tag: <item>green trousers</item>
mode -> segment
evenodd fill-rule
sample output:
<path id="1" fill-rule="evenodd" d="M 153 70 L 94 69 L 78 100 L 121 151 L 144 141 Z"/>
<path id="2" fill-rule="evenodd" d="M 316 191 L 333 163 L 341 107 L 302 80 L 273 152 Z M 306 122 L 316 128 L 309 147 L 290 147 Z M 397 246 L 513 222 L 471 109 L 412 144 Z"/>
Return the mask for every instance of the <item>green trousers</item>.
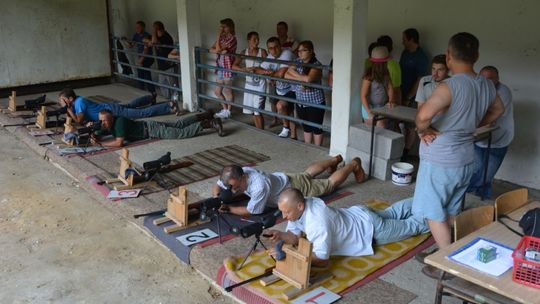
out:
<path id="1" fill-rule="evenodd" d="M 145 121 L 148 132 L 149 138 L 170 139 L 177 139 L 190 138 L 195 136 L 199 134 L 203 129 L 200 122 L 195 115 L 189 115 L 181 117 L 175 122 Z"/>

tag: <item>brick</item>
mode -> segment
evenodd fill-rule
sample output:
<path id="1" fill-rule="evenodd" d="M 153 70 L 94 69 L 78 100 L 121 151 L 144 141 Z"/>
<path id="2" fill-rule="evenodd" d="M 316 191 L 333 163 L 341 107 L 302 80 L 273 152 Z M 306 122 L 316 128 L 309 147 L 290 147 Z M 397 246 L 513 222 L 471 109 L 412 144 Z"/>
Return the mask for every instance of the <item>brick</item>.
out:
<path id="1" fill-rule="evenodd" d="M 390 159 L 388 160 L 373 156 L 373 165 L 372 176 L 380 180 L 384 181 L 391 180 L 392 174 L 391 167 L 393 163 L 399 162 L 399 158 Z M 348 162 L 355 157 L 359 157 L 362 161 L 362 165 L 367 175 L 369 171 L 369 153 L 353 148 L 349 146 L 347 149 L 347 154 L 346 161 Z"/>
<path id="2" fill-rule="evenodd" d="M 388 130 L 375 127 L 374 148 L 374 156 L 387 160 L 401 157 L 405 142 L 402 134 Z M 371 126 L 363 124 L 351 126 L 349 130 L 349 146 L 357 150 L 369 153 L 370 149 L 371 131 Z"/>

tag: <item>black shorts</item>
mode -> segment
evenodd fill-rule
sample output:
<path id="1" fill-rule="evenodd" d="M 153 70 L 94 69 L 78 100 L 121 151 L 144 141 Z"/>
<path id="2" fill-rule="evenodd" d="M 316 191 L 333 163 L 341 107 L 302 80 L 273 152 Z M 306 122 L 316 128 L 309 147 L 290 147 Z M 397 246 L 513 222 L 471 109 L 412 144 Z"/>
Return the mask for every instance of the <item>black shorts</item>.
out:
<path id="1" fill-rule="evenodd" d="M 296 99 L 296 95 L 294 91 L 288 91 L 286 94 L 282 95 L 277 94 L 280 96 L 292 99 Z M 290 112 L 294 110 L 294 103 L 284 100 L 282 101 L 286 102 L 288 108 Z M 277 99 L 280 100 L 282 99 Z"/>
<path id="2" fill-rule="evenodd" d="M 297 114 L 300 119 L 318 124 L 322 124 L 324 120 L 325 111 L 324 109 L 307 106 L 296 104 L 296 108 Z M 317 135 L 322 134 L 323 130 L 320 128 L 315 127 L 303 124 L 302 124 L 304 132 L 309 133 L 313 133 Z"/>

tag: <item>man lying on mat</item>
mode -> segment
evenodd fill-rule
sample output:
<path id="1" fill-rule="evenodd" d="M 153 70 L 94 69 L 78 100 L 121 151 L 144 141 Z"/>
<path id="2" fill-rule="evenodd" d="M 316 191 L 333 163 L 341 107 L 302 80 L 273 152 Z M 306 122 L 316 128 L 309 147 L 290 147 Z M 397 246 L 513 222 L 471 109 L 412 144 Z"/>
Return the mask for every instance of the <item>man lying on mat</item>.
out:
<path id="1" fill-rule="evenodd" d="M 156 104 L 156 94 L 137 97 L 126 104 L 108 103 L 96 103 L 82 96 L 77 96 L 72 88 L 64 88 L 59 94 L 59 103 L 63 106 L 67 106 L 68 115 L 76 122 L 81 123 L 88 121 L 97 121 L 100 110 L 109 110 L 116 116 L 120 116 L 132 119 L 136 119 L 140 118 L 178 113 L 177 104 L 172 101 L 165 103 Z"/>
<path id="2" fill-rule="evenodd" d="M 305 233 L 306 237 L 313 245 L 312 265 L 323 267 L 328 265 L 330 256 L 358 256 L 373 255 L 373 244 L 381 245 L 398 241 L 420 234 L 429 232 L 429 228 L 426 223 L 411 216 L 412 199 L 402 200 L 383 210 L 374 210 L 363 205 L 359 205 L 348 208 L 336 208 L 327 206 L 321 199 L 315 197 L 305 198 L 300 190 L 293 188 L 286 188 L 279 197 L 278 207 L 282 214 L 284 219 L 289 221 L 285 232 L 269 230 L 270 239 L 274 241 L 283 240 L 285 244 L 297 245 L 300 234 Z M 270 250 L 270 254 L 274 255 L 275 251 Z"/>
<path id="3" fill-rule="evenodd" d="M 190 138 L 196 136 L 204 129 L 213 129 L 217 130 L 219 136 L 223 136 L 222 124 L 220 119 L 213 118 L 213 113 L 207 112 L 191 115 L 186 115 L 181 117 L 176 121 L 167 122 L 151 121 L 136 121 L 122 117 L 114 117 L 111 111 L 107 110 L 102 110 L 99 114 L 99 118 L 102 127 L 91 138 L 92 143 L 96 144 L 99 143 L 105 147 L 123 147 L 126 141 L 136 141 L 150 138 L 169 139 L 177 139 Z M 100 143 L 101 136 L 112 134 L 114 138 Z"/>
<path id="4" fill-rule="evenodd" d="M 268 173 L 248 167 L 242 167 L 235 165 L 224 167 L 221 173 L 221 177 L 213 188 L 213 196 L 218 197 L 219 193 L 224 189 L 230 189 L 235 195 L 246 194 L 250 199 L 247 206 L 233 206 L 223 205 L 220 210 L 223 212 L 227 212 L 243 216 L 263 213 L 266 207 L 277 207 L 277 202 L 279 194 L 287 187 L 294 187 L 300 190 L 305 196 L 323 196 L 332 192 L 347 179 L 350 174 L 354 173 L 357 182 L 362 183 L 365 179 L 365 174 L 359 158 L 355 158 L 348 164 L 338 170 L 337 167 L 343 160 L 340 154 L 332 158 L 312 163 L 304 172 L 292 174 L 280 172 Z M 328 179 L 317 179 L 314 177 L 327 170 L 331 175 Z"/>

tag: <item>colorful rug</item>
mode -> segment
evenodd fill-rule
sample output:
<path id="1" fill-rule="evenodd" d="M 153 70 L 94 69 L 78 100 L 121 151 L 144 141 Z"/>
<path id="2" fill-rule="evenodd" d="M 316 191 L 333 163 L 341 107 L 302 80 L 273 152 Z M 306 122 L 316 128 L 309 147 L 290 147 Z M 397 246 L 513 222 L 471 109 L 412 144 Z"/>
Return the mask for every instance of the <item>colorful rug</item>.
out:
<path id="1" fill-rule="evenodd" d="M 237 215 L 225 214 L 221 215 L 220 223 L 221 229 L 218 229 L 216 218 L 212 218 L 211 222 L 205 223 L 194 227 L 190 227 L 180 231 L 168 234 L 163 231 L 164 227 L 175 224 L 172 222 L 168 222 L 161 225 L 153 225 L 154 220 L 162 217 L 164 215 L 148 216 L 144 218 L 144 225 L 148 230 L 177 256 L 181 260 L 187 264 L 190 263 L 189 255 L 192 247 L 183 246 L 176 238 L 180 236 L 207 228 L 213 231 L 217 234 L 221 233 L 221 238 L 222 242 L 238 237 L 230 232 L 231 226 L 240 229 L 253 223 L 258 221 L 267 214 L 272 213 L 275 209 L 261 215 L 254 215 L 247 218 L 243 218 Z M 350 192 L 335 192 L 335 193 L 322 197 L 326 204 L 329 204 L 354 193 Z M 219 243 L 219 238 L 215 238 L 202 243 L 194 245 L 203 248 Z M 276 224 L 284 220 L 280 216 L 277 220 Z M 197 208 L 196 204 L 191 204 L 189 208 Z"/>
<path id="2" fill-rule="evenodd" d="M 332 272 L 335 277 L 321 286 L 336 293 L 343 294 L 366 284 L 411 258 L 411 257 L 432 245 L 434 241 L 430 234 L 424 234 L 398 242 L 375 247 L 375 254 L 371 256 L 357 257 L 332 257 L 330 267 L 323 270 L 312 268 L 312 274 Z M 230 257 L 226 259 L 218 272 L 216 280 L 219 285 L 226 287 L 261 274 L 268 268 L 276 264 L 265 251 L 258 251 L 251 256 L 245 265 L 239 272 L 235 270 L 245 256 Z M 233 294 L 246 303 L 287 303 L 282 294 L 294 288 L 282 280 L 265 287 L 256 281 L 234 289 Z M 382 209 L 388 206 L 386 202 L 378 200 L 370 200 L 367 206 Z"/>
<path id="3" fill-rule="evenodd" d="M 234 164 L 244 166 L 252 166 L 260 162 L 270 160 L 270 157 L 236 145 L 227 146 L 203 151 L 192 155 L 179 158 L 172 161 L 171 163 L 174 164 L 181 162 L 191 162 L 193 165 L 162 174 L 154 180 L 158 183 L 154 186 L 150 186 L 146 188 L 144 194 L 162 191 L 166 189 L 172 189 L 179 186 L 188 184 L 216 176 L 220 173 L 223 167 Z M 98 180 L 102 181 L 114 177 L 112 176 L 96 176 Z M 117 167 L 111 172 L 117 172 Z"/>

